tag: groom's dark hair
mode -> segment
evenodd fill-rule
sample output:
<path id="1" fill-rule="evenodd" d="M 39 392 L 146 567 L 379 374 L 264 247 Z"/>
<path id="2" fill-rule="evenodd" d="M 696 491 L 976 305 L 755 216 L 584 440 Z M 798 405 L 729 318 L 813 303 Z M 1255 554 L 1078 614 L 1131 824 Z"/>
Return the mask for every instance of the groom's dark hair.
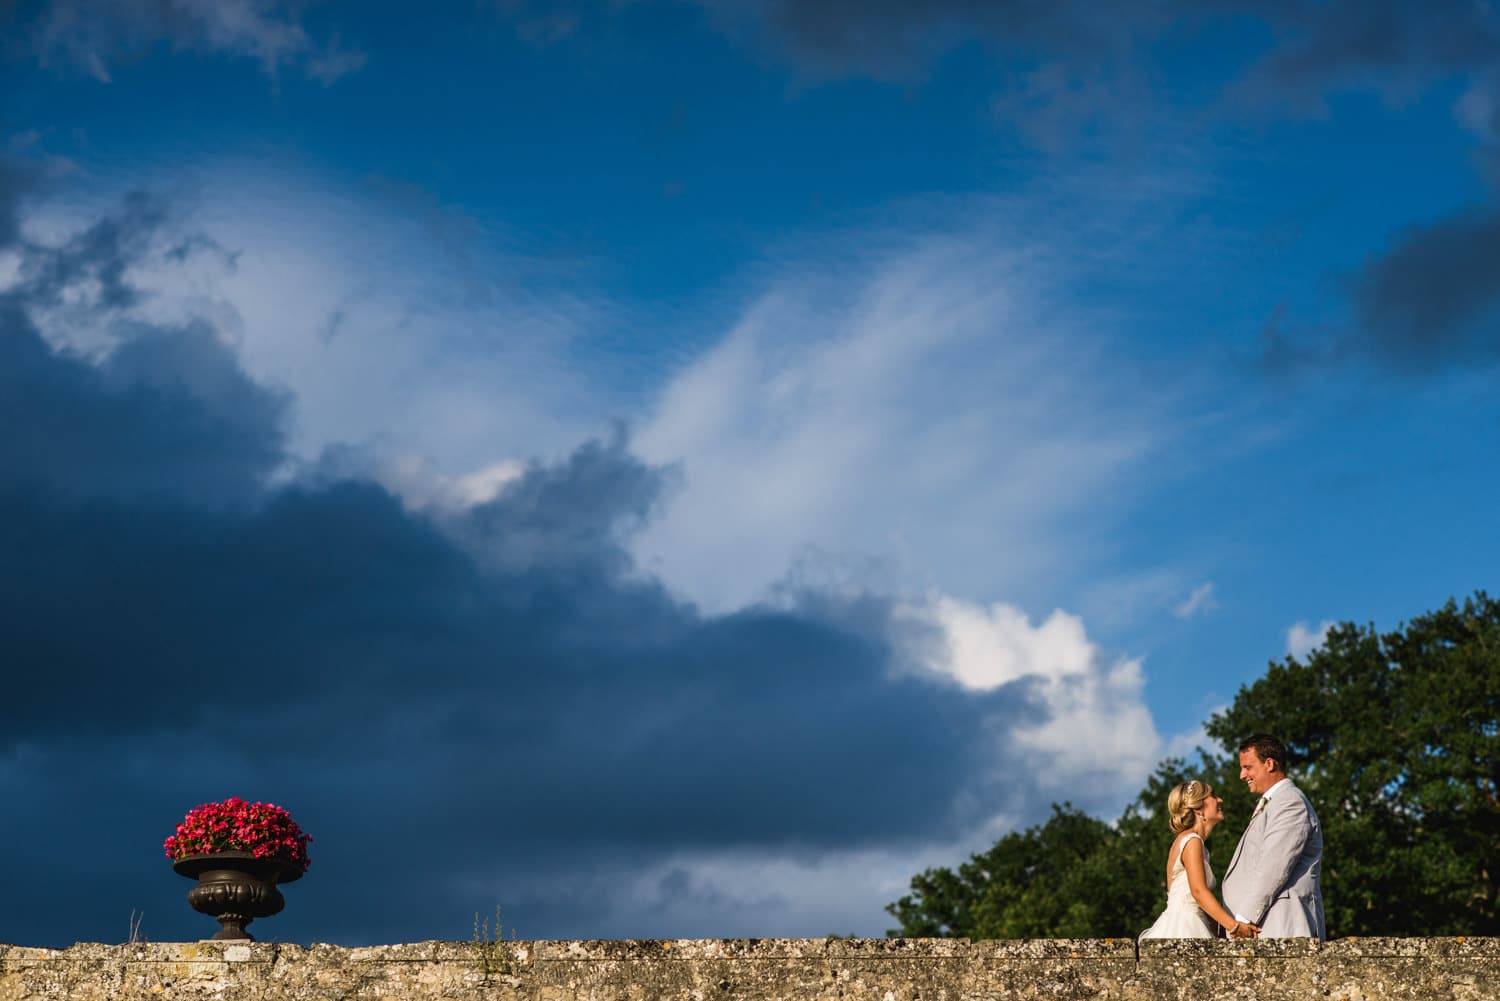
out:
<path id="1" fill-rule="evenodd" d="M 1284 744 L 1275 736 L 1264 733 L 1258 733 L 1245 738 L 1240 744 L 1238 750 L 1242 752 L 1253 749 L 1258 757 L 1263 761 L 1268 760 L 1275 760 L 1279 772 L 1287 773 L 1287 751 Z"/>

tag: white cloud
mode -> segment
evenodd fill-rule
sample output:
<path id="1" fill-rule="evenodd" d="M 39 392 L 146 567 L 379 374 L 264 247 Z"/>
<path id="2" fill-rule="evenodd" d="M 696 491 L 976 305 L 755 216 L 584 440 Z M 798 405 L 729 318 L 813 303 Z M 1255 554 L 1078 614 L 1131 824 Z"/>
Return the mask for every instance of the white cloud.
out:
<path id="1" fill-rule="evenodd" d="M 917 242 L 895 252 L 845 260 L 842 275 L 823 282 L 790 276 L 772 283 L 721 342 L 671 380 L 635 439 L 648 460 L 681 465 L 683 485 L 662 518 L 640 541 L 636 552 L 676 589 L 711 609 L 728 609 L 761 599 L 807 546 L 857 561 L 876 557 L 899 569 L 906 590 L 922 591 L 937 578 L 953 594 L 1014 593 L 1032 580 L 1065 567 L 1062 536 L 1075 553 L 1125 503 L 1133 486 L 1126 478 L 1171 434 L 1164 416 L 1171 401 L 1134 383 L 1128 366 L 1109 362 L 1060 307 L 1046 302 L 1036 289 L 1043 251 L 1008 250 L 978 239 Z"/>
<path id="2" fill-rule="evenodd" d="M 1305 659 L 1311 652 L 1324 644 L 1329 631 L 1335 623 L 1331 620 L 1322 620 L 1316 628 L 1309 628 L 1307 621 L 1298 621 L 1288 629 L 1286 650 L 1288 655 L 1298 659 Z"/>
<path id="3" fill-rule="evenodd" d="M 1205 613 L 1215 607 L 1213 597 L 1214 585 L 1212 581 L 1207 581 L 1200 585 L 1184 600 L 1174 607 L 1173 612 L 1179 618 L 1186 619 L 1198 614 Z"/>
<path id="4" fill-rule="evenodd" d="M 930 615 L 946 638 L 944 656 L 928 664 L 972 690 L 988 690 L 1029 675 L 1058 679 L 1087 673 L 1096 652 L 1088 641 L 1081 620 L 1058 609 L 1034 629 L 1023 611 L 998 602 L 984 609 L 940 594 L 926 607 L 907 605 L 903 613 L 908 616 Z"/>
<path id="5" fill-rule="evenodd" d="M 464 475 L 506 458 L 565 450 L 606 423 L 610 398 L 578 374 L 568 355 L 584 324 L 604 321 L 584 303 L 561 292 L 545 303 L 528 300 L 503 287 L 473 287 L 474 271 L 489 266 L 504 274 L 509 270 L 501 253 L 466 270 L 457 266 L 430 232 L 373 204 L 312 191 L 292 200 L 277 194 L 280 210 L 259 190 L 210 223 L 215 238 L 239 254 L 234 271 L 219 283 L 220 295 L 240 318 L 245 359 L 252 370 L 292 387 L 299 401 L 299 429 L 309 450 L 330 442 L 373 444 L 388 452 L 420 452 L 449 475 Z"/>
<path id="6" fill-rule="evenodd" d="M 174 324 L 205 320 L 237 351 L 248 373 L 263 383 L 287 389 L 296 403 L 291 442 L 297 460 L 312 463 L 328 446 L 350 446 L 373 457 L 365 470 L 418 506 L 482 496 L 489 472 L 525 458 L 561 455 L 620 417 L 621 401 L 574 360 L 588 351 L 588 331 L 610 325 L 597 307 L 563 289 L 542 299 L 522 293 L 504 278 L 528 267 L 497 248 L 476 228 L 465 245 L 426 214 L 408 212 L 373 193 L 339 189 L 311 174 L 253 162 L 224 161 L 204 164 L 148 187 L 174 190 L 173 217 L 127 274 L 146 298 L 122 315 L 62 308 L 38 314 L 44 336 L 92 354 L 118 338 L 118 319 Z M 58 244 L 110 209 L 128 180 L 97 176 L 73 201 L 51 203 L 25 220 L 30 238 Z"/>
<path id="7" fill-rule="evenodd" d="M 0 251 L 0 293 L 12 287 L 21 279 L 21 258 L 16 252 L 8 250 Z"/>
<path id="8" fill-rule="evenodd" d="M 1016 768 L 1015 753 L 1025 757 L 1023 764 L 1046 794 L 1110 814 L 1122 807 L 1167 750 L 1145 704 L 1141 660 L 1128 658 L 1110 659 L 1088 639 L 1082 620 L 1057 609 L 1035 627 L 1022 611 L 999 602 L 982 608 L 940 594 L 919 603 L 908 603 L 900 609 L 899 621 L 927 625 L 898 636 L 904 656 L 917 667 L 949 678 L 967 689 L 982 691 L 1020 680 L 1028 682 L 1042 712 L 1037 721 L 1006 719 L 996 769 Z"/>
<path id="9" fill-rule="evenodd" d="M 600 300 L 582 274 L 559 276 L 524 252 L 524 240 L 412 194 L 365 188 L 289 166 L 230 160 L 163 169 L 159 180 L 86 175 L 91 197 L 27 222 L 36 233 L 60 239 L 132 186 L 175 191 L 172 239 L 207 235 L 197 251 L 141 265 L 130 276 L 150 294 L 133 315 L 164 323 L 207 318 L 237 348 L 252 377 L 288 390 L 296 405 L 292 445 L 298 460 L 311 463 L 329 445 L 349 445 L 377 458 L 383 481 L 418 506 L 473 494 L 454 485 L 499 464 L 563 454 L 621 417 L 634 425 L 633 448 L 648 461 L 680 469 L 679 486 L 634 547 L 642 566 L 709 612 L 763 600 L 815 555 L 826 567 L 879 568 L 881 593 L 1004 595 L 1014 601 L 1047 600 L 1098 577 L 1112 528 L 1150 483 L 1144 465 L 1181 434 L 1175 399 L 1108 350 L 1098 321 L 1048 294 L 1078 268 L 1122 268 L 1117 239 L 1086 239 L 1104 259 L 1024 233 L 1063 231 L 1044 197 L 1046 227 L 986 206 L 987 219 L 1014 239 L 858 234 L 834 245 L 806 245 L 770 276 L 725 335 L 668 377 L 659 373 L 674 344 L 644 345 L 628 385 L 598 346 L 634 308 Z M 59 313 L 45 327 L 54 339 L 107 341 Z"/>
<path id="10" fill-rule="evenodd" d="M 360 470 L 398 497 L 411 509 L 461 510 L 492 500 L 526 472 L 526 464 L 518 460 L 505 459 L 462 476 L 447 476 L 420 454 L 405 453 L 399 455 L 373 459 L 369 468 Z"/>

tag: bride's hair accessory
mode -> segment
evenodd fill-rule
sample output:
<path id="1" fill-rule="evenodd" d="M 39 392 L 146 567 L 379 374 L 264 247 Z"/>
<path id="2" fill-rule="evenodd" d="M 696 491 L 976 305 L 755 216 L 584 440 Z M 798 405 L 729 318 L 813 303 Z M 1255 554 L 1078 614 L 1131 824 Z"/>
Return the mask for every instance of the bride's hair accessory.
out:
<path id="1" fill-rule="evenodd" d="M 1205 800 L 1212 792 L 1211 787 L 1198 780 L 1190 780 L 1173 788 L 1169 794 L 1167 803 L 1170 826 L 1174 833 L 1180 833 L 1193 827 L 1195 820 L 1195 812 L 1203 807 Z"/>

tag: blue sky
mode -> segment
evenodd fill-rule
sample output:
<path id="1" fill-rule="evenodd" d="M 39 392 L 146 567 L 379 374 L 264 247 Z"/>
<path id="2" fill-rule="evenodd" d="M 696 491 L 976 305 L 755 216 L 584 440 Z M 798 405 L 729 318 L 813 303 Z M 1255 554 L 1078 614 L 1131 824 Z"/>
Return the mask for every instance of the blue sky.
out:
<path id="1" fill-rule="evenodd" d="M 498 902 L 521 937 L 678 937 L 882 934 L 911 874 L 980 849 L 1066 800 L 1113 819 L 1161 758 L 1192 751 L 1207 717 L 1278 658 L 1307 651 L 1329 621 L 1397 623 L 1494 583 L 1500 406 L 1500 18 L 1480 4 L 1387 2 L 1147 4 L 725 0 L 407 4 L 132 0 L 107 7 L 57 0 L 0 6 L 0 510 L 8 696 L 0 710 L 1 845 L 30 864 L 9 884 L 0 940 L 38 945 L 125 938 L 132 909 L 156 941 L 203 933 L 157 846 L 191 805 L 232 795 L 283 803 L 315 836 L 314 867 L 261 937 L 351 943 L 464 937 Z"/>

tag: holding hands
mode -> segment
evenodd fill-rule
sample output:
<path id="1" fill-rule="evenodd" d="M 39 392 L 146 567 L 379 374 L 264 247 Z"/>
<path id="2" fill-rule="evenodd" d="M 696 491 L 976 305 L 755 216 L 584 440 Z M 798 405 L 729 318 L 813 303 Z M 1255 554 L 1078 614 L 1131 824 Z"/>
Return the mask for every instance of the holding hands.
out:
<path id="1" fill-rule="evenodd" d="M 1236 922 L 1226 930 L 1229 938 L 1233 939 L 1258 938 L 1260 934 L 1260 929 L 1257 925 L 1247 922 Z"/>

